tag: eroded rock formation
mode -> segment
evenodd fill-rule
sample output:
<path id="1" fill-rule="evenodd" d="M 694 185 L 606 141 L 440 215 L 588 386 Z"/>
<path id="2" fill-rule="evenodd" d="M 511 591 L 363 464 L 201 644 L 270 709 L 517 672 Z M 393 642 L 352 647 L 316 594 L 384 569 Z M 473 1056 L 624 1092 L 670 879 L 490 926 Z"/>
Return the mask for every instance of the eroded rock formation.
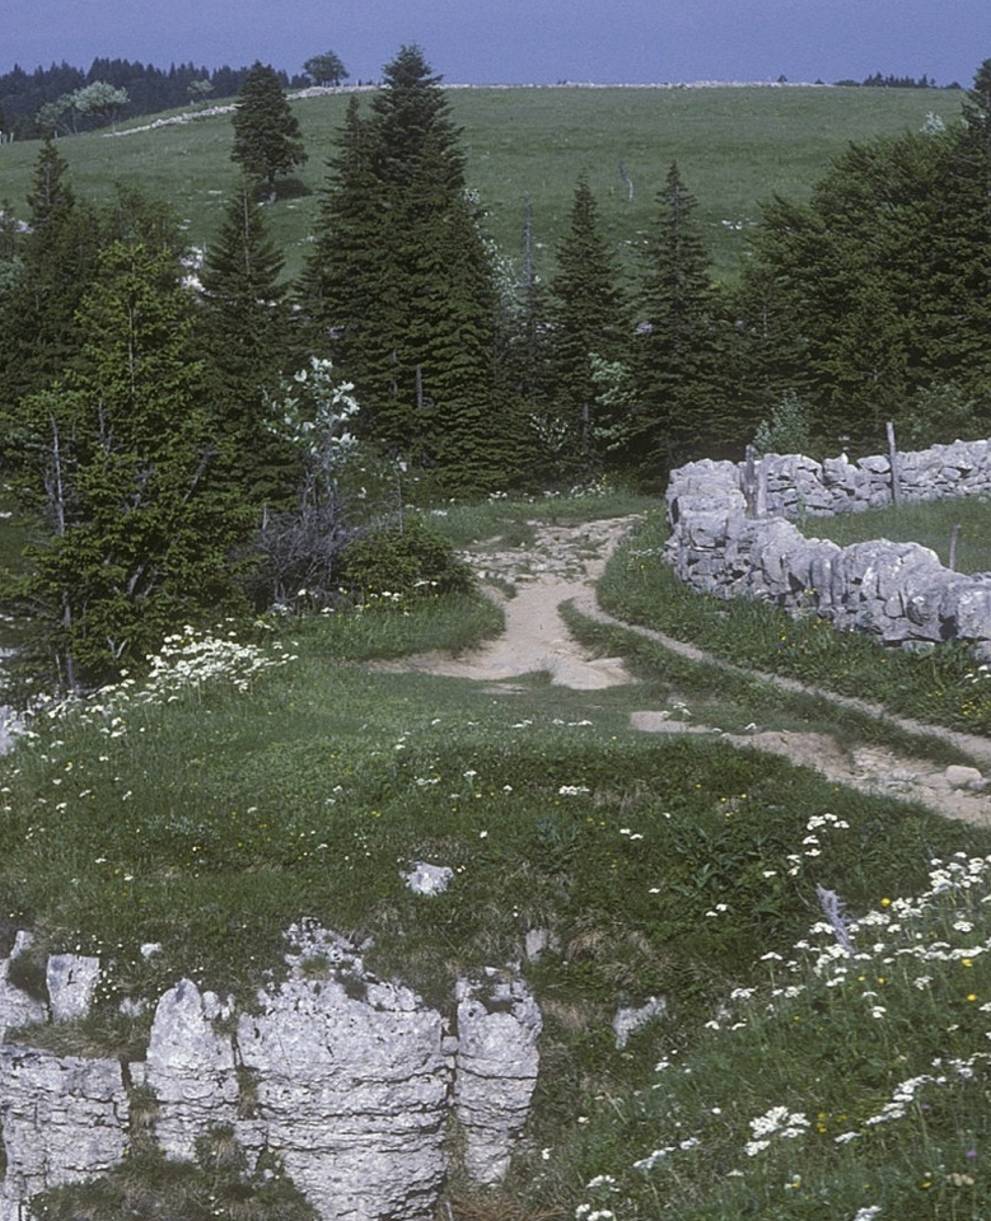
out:
<path id="1" fill-rule="evenodd" d="M 126 1149 L 129 1102 L 118 1060 L 55 1056 L 50 1052 L 14 1044 L 0 1044 L 0 1124 L 6 1156 L 6 1174 L 0 1187 L 0 1221 L 20 1221 L 19 1204 L 43 1190 L 100 1175 L 120 1163 Z"/>
<path id="2" fill-rule="evenodd" d="M 538 1005 L 521 977 L 489 969 L 480 979 L 462 979 L 457 986 L 459 1047 L 457 1058 L 455 1102 L 456 1115 L 466 1134 L 465 1167 L 472 1180 L 485 1184 L 499 1183 L 508 1171 L 513 1145 L 525 1125 L 537 1080 L 542 1019 Z"/>
<path id="3" fill-rule="evenodd" d="M 198 1139 L 218 1128 L 230 1128 L 253 1166 L 266 1148 L 278 1153 L 289 1175 L 323 1219 L 425 1221 L 433 1216 L 448 1168 L 448 1123 L 453 1107 L 467 1134 L 467 1170 L 478 1182 L 493 1183 L 504 1177 L 515 1140 L 525 1124 L 537 1075 L 541 1013 L 524 982 L 512 972 L 488 971 L 476 981 L 461 981 L 456 994 L 460 1040 L 451 1036 L 442 1014 L 401 983 L 380 980 L 367 970 L 358 949 L 310 921 L 289 929 L 284 976 L 260 990 L 248 1011 L 235 1012 L 232 1003 L 183 979 L 157 1001 L 146 1060 L 125 1065 L 115 1060 L 62 1056 L 18 1043 L 0 1043 L 0 1132 L 6 1152 L 7 1172 L 0 1193 L 0 1221 L 25 1221 L 31 1197 L 48 1189 L 104 1173 L 121 1163 L 128 1146 L 131 1089 L 143 1090 L 142 1108 L 151 1107 L 151 1134 L 169 1159 L 194 1160 Z M 100 976 L 99 959 L 57 954 L 46 963 L 53 1020 L 85 1018 Z M 0 964 L 0 1012 L 8 1026 L 49 1020 L 49 1007 L 6 982 L 7 959 Z M 13 956 L 25 952 L 31 939 L 20 935 Z"/>

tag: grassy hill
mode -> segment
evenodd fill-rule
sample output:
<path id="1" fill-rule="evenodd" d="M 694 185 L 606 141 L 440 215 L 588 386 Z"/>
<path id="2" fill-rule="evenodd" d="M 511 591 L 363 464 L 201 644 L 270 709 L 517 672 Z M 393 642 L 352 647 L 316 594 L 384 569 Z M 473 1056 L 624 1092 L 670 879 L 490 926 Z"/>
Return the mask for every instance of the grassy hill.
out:
<path id="1" fill-rule="evenodd" d="M 17 1036 L 67 1054 L 143 1056 L 151 1015 L 120 1015 L 121 997 L 156 996 L 182 976 L 247 998 L 282 952 L 281 930 L 301 913 L 370 937 L 369 968 L 402 978 L 447 1010 L 458 973 L 519 958 L 527 929 L 551 929 L 554 947 L 525 970 L 546 1015 L 532 1123 L 502 1194 L 476 1192 L 454 1178 L 444 1214 L 456 1221 L 619 1221 L 848 1218 L 876 1206 L 906 1217 L 987 1217 L 988 1174 L 967 1159 L 991 1137 L 984 1066 L 991 977 L 989 829 L 942 820 L 923 808 L 839 786 L 781 759 L 733 748 L 714 734 L 649 739 L 630 728 L 631 710 L 664 707 L 735 732 L 754 719 L 774 729 L 828 734 L 849 745 L 899 745 L 942 764 L 958 757 L 933 739 L 896 740 L 885 725 L 683 659 L 612 629 L 598 643 L 634 666 L 638 683 L 589 693 L 552 686 L 536 674 L 495 695 L 490 684 L 361 665 L 370 658 L 469 642 L 498 628 L 498 614 L 475 597 L 443 597 L 356 613 L 278 621 L 258 652 L 271 663 L 242 693 L 233 685 L 245 653 L 216 641 L 196 684 L 183 677 L 157 691 L 124 685 L 74 713 L 48 720 L 0 766 L 0 952 L 17 926 L 37 931 L 37 954 L 19 967 L 24 985 L 45 951 L 74 950 L 103 956 L 107 973 L 90 1020 L 37 1027 Z M 60 1191 L 38 1215 L 57 1221 L 131 1215 L 285 1217 L 283 1210 L 181 1211 L 162 1187 L 162 1163 L 130 1161 L 109 1181 Z M 617 502 L 591 499 L 460 508 L 434 520 L 453 540 L 477 545 L 497 531 L 517 540 L 530 516 L 562 524 L 615 511 Z M 836 959 L 817 919 L 816 884 L 836 890 L 863 924 L 857 960 Z M 400 867 L 417 859 L 449 863 L 457 877 L 446 893 L 424 901 L 404 887 Z M 667 997 L 668 1013 L 617 1048 L 611 1023 L 617 1004 Z M 659 563 L 642 531 L 612 561 L 610 586 L 636 594 L 641 569 Z M 802 1118 L 790 1139 L 770 1124 L 766 1147 L 753 1145 L 761 1118 L 780 1105 Z M 925 1087 L 925 1110 L 882 1110 L 907 1079 Z M 936 903 L 930 873 L 937 857 L 952 885 Z M 936 1081 L 930 1064 L 940 1054 L 966 1067 Z M 164 1196 L 173 1211 L 153 1213 L 147 1199 Z M 163 952 L 146 959 L 139 946 L 152 940 Z"/>
<path id="2" fill-rule="evenodd" d="M 490 211 L 491 234 L 510 256 L 518 253 L 525 193 L 533 197 L 536 231 L 548 270 L 552 252 L 565 227 L 575 178 L 585 171 L 602 206 L 606 226 L 619 252 L 629 258 L 653 217 L 655 197 L 670 161 L 677 159 L 689 186 L 698 197 L 718 275 L 733 278 L 748 229 L 759 214 L 759 203 L 775 193 L 802 198 L 848 141 L 920 129 L 927 112 L 934 109 L 949 123 L 959 112 L 961 94 L 917 90 L 721 88 L 690 90 L 521 88 L 454 90 L 450 95 L 468 153 L 468 177 Z M 137 184 L 175 204 L 195 245 L 207 244 L 218 225 L 225 195 L 236 175 L 230 159 L 230 115 L 225 115 L 115 138 L 97 132 L 65 140 L 60 145 L 81 195 L 107 198 L 115 181 Z M 300 177 L 314 193 L 325 178 L 324 162 L 348 98 L 335 95 L 295 101 L 311 159 Z M 318 204 L 316 193 L 278 203 L 270 212 L 274 233 L 287 254 L 290 273 L 301 266 Z M 0 147 L 0 196 L 22 211 L 38 144 L 27 142 Z M 618 168 L 621 161 L 634 181 L 635 195 L 631 204 Z"/>

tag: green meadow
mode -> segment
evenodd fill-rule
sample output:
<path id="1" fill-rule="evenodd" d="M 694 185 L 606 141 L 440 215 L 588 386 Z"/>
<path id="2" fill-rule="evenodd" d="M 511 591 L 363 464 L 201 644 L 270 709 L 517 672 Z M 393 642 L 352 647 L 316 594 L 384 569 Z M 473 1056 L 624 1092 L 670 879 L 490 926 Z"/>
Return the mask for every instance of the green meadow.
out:
<path id="1" fill-rule="evenodd" d="M 536 237 L 545 273 L 552 269 L 554 248 L 564 232 L 575 179 L 584 172 L 601 204 L 605 228 L 621 257 L 629 264 L 654 217 L 654 200 L 670 163 L 676 159 L 690 188 L 697 196 L 717 275 L 734 279 L 749 229 L 760 215 L 760 203 L 776 194 L 803 199 L 846 143 L 919 129 L 931 110 L 950 122 L 960 113 L 960 92 L 882 89 L 718 88 L 691 90 L 541 88 L 495 89 L 451 90 L 454 118 L 464 128 L 469 183 L 481 193 L 493 238 L 508 256 L 518 256 L 526 194 L 532 197 Z M 235 180 L 235 166 L 230 162 L 231 116 L 226 115 L 116 138 L 97 132 L 60 141 L 79 194 L 105 200 L 120 181 L 171 201 L 185 221 L 192 244 L 207 245 L 219 225 L 225 197 Z M 295 101 L 310 157 L 299 178 L 311 194 L 281 200 L 269 211 L 274 236 L 286 254 L 290 274 L 300 269 L 314 223 L 327 157 L 348 100 L 344 94 Z M 0 196 L 23 214 L 37 142 L 0 146 Z M 620 172 L 621 162 L 633 183 L 632 203 Z"/>

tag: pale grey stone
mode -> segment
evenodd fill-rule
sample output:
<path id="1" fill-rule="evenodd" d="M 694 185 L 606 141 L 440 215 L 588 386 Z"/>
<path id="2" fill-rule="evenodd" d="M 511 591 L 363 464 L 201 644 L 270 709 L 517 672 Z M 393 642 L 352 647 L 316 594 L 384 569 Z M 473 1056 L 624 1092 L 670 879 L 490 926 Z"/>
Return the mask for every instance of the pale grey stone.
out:
<path id="1" fill-rule="evenodd" d="M 409 988 L 369 976 L 359 955 L 340 938 L 311 924 L 295 927 L 290 978 L 257 994 L 259 1012 L 240 1016 L 237 1039 L 241 1062 L 254 1075 L 257 1117 L 264 1125 L 269 1146 L 283 1158 L 288 1174 L 323 1218 L 387 1218 L 403 1221 L 432 1217 L 446 1170 L 444 1134 L 452 1060 L 442 1017 Z M 312 973 L 322 966 L 322 979 Z"/>
<path id="2" fill-rule="evenodd" d="M 140 947 L 140 953 L 145 959 L 149 959 L 162 953 L 162 947 L 161 943 L 153 942 L 143 943 Z"/>
<path id="3" fill-rule="evenodd" d="M 878 539 L 844 548 L 800 534 L 787 518 L 855 511 L 891 502 L 889 461 L 885 456 L 868 457 L 852 465 L 845 456 L 819 464 L 800 455 L 766 455 L 759 466 L 766 480 L 768 517 L 747 519 L 742 491 L 743 464 L 696 462 L 672 472 L 666 495 L 671 529 L 663 554 L 679 578 L 693 588 L 728 599 L 741 596 L 773 601 L 794 615 L 815 612 L 842 628 L 868 633 L 887 645 L 922 650 L 948 640 L 963 640 L 981 661 L 991 659 L 991 581 L 985 575 L 952 573 L 942 567 L 935 553 L 924 547 Z M 926 501 L 969 495 L 991 495 L 991 441 L 955 444 L 902 455 L 902 489 L 905 500 Z"/>
<path id="4" fill-rule="evenodd" d="M 523 979 L 509 973 L 488 969 L 480 979 L 462 979 L 457 984 L 459 1050 L 456 1064 L 455 1097 L 456 1115 L 466 1135 L 465 1168 L 472 1181 L 490 1185 L 500 1182 L 508 1171 L 514 1143 L 526 1123 L 539 1069 L 539 1040 L 542 1029 L 541 1011 Z"/>
<path id="5" fill-rule="evenodd" d="M 158 1002 L 151 1030 L 146 1063 L 146 1082 L 157 1098 L 158 1108 L 154 1123 L 155 1138 L 168 1157 L 179 1160 L 190 1160 L 194 1157 L 196 1139 L 213 1126 L 232 1125 L 237 1116 L 238 1088 L 232 1037 L 216 1030 L 211 1015 L 217 1012 L 192 981 L 184 980 L 165 993 Z"/>
<path id="6" fill-rule="evenodd" d="M 8 1167 L 0 1194 L 7 1202 L 10 1215 L 19 1216 L 14 1208 L 45 1189 L 80 1181 L 106 1172 L 122 1162 L 126 1149 L 129 1104 L 118 1060 L 58 1057 L 47 1051 L 14 1044 L 0 1045 L 0 1122 Z"/>
<path id="7" fill-rule="evenodd" d="M 454 871 L 448 866 L 438 866 L 424 862 L 417 862 L 409 872 L 402 875 L 408 888 L 415 894 L 426 896 L 431 896 L 445 893 L 454 877 Z"/>
<path id="8" fill-rule="evenodd" d="M 973 767 L 961 765 L 951 765 L 944 770 L 944 777 L 949 785 L 955 788 L 968 788 L 975 785 L 981 786 L 984 778 L 979 770 Z"/>
<path id="9" fill-rule="evenodd" d="M 620 1007 L 613 1018 L 612 1026 L 615 1034 L 617 1051 L 624 1049 L 632 1035 L 655 1019 L 664 1015 L 667 1009 L 667 1001 L 662 997 L 651 996 L 640 1007 Z"/>
<path id="10" fill-rule="evenodd" d="M 52 1021 L 65 1022 L 84 1018 L 88 1016 L 100 977 L 100 959 L 96 957 L 68 954 L 49 956 L 46 966 L 46 980 L 51 1008 Z"/>
<path id="11" fill-rule="evenodd" d="M 526 931 L 524 948 L 527 961 L 537 962 L 550 947 L 552 938 L 549 930 L 545 928 L 531 928 Z"/>

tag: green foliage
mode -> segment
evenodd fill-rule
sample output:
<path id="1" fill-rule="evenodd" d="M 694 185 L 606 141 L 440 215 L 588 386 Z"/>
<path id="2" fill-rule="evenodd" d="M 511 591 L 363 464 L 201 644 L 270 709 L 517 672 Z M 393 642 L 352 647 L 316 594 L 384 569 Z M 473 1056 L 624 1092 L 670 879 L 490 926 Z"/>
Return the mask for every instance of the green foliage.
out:
<path id="1" fill-rule="evenodd" d="M 601 233 L 596 204 L 586 179 L 581 178 L 576 188 L 571 214 L 571 229 L 558 250 L 558 273 L 551 285 L 551 364 L 556 406 L 568 427 L 572 438 L 574 468 L 585 473 L 601 465 L 603 456 L 600 432 L 623 422 L 605 411 L 596 377 L 597 361 L 616 362 L 626 354 L 628 343 L 625 303 L 619 284 L 619 273 L 608 244 Z"/>
<path id="2" fill-rule="evenodd" d="M 78 314 L 78 353 L 64 384 L 23 402 L 18 418 L 26 461 L 21 498 L 43 510 L 52 536 L 32 554 L 34 570 L 25 577 L 17 594 L 44 636 L 63 680 L 73 687 L 84 677 L 100 677 L 114 666 L 142 660 L 176 623 L 216 616 L 239 606 L 227 565 L 228 553 L 246 529 L 243 504 L 217 480 L 208 420 L 203 410 L 201 368 L 192 358 L 190 302 L 177 283 L 177 266 L 168 256 L 117 243 L 104 256 L 97 282 L 84 298 Z"/>
<path id="3" fill-rule="evenodd" d="M 293 114 L 277 73 L 269 66 L 256 62 L 242 87 L 233 120 L 235 134 L 231 158 L 239 163 L 244 174 L 268 185 L 274 195 L 276 178 L 290 174 L 295 167 L 303 164 L 307 158 L 298 121 Z"/>
<path id="4" fill-rule="evenodd" d="M 115 122 L 122 108 L 127 105 L 129 98 L 126 90 L 112 85 L 104 81 L 96 80 L 71 94 L 71 104 L 81 116 L 93 116 Z"/>
<path id="5" fill-rule="evenodd" d="M 76 202 L 66 178 L 66 163 L 50 139 L 42 145 L 34 170 L 29 200 L 31 231 L 23 242 L 20 266 L 14 268 L 0 306 L 0 411 L 6 416 L 23 395 L 39 390 L 70 363 L 75 351 L 75 316 L 84 292 L 95 274 L 100 242 L 100 224 L 92 208 Z M 1 447 L 9 452 L 9 423 Z"/>
<path id="6" fill-rule="evenodd" d="M 721 353 L 724 342 L 720 303 L 709 274 L 708 258 L 696 214 L 698 203 L 683 184 L 677 165 L 672 163 L 664 189 L 659 196 L 660 212 L 646 252 L 646 268 L 639 301 L 637 335 L 634 347 L 634 375 L 638 403 L 635 426 L 637 456 L 643 466 L 662 464 L 669 468 L 690 457 L 710 456 L 715 443 L 726 443 L 739 426 L 731 421 L 721 376 Z"/>
<path id="7" fill-rule="evenodd" d="M 304 70 L 312 79 L 315 84 L 337 86 L 350 76 L 341 58 L 332 50 L 310 57 L 303 65 Z"/>
<path id="8" fill-rule="evenodd" d="M 977 440 L 985 437 L 991 425 L 991 410 L 954 383 L 938 383 L 919 389 L 914 395 L 897 418 L 897 435 L 900 448 L 918 450 L 955 440 Z M 991 384 L 986 394 L 991 395 Z"/>
<path id="9" fill-rule="evenodd" d="M 853 441 L 855 448 L 877 443 L 885 420 L 899 417 L 906 402 L 951 384 L 981 405 L 973 424 L 986 429 L 991 419 L 986 405 L 991 375 L 985 337 L 991 316 L 983 287 L 991 267 L 986 236 L 990 220 L 991 142 L 983 134 L 979 89 L 968 104 L 967 124 L 940 134 L 915 134 L 851 145 L 818 185 L 808 206 L 777 199 L 767 207 L 754 246 L 755 261 L 748 275 L 744 323 L 752 360 L 750 396 L 759 402 L 783 372 L 815 407 L 817 430 L 833 444 Z"/>
<path id="10" fill-rule="evenodd" d="M 289 321 L 285 286 L 279 282 L 284 263 L 268 234 L 262 213 L 249 183 L 243 180 L 231 201 L 215 242 L 208 249 L 202 276 L 203 297 L 197 323 L 204 358 L 216 435 L 221 438 L 231 473 L 245 494 L 257 504 L 284 502 L 291 485 L 291 456 L 266 427 L 267 398 L 274 393 L 290 356 Z"/>
<path id="11" fill-rule="evenodd" d="M 328 346 L 353 382 L 362 405 L 361 431 L 386 452 L 432 468 L 436 485 L 456 494 L 501 486 L 512 469 L 514 446 L 510 417 L 495 396 L 495 368 L 497 300 L 489 255 L 481 233 L 479 208 L 465 192 L 463 157 L 444 93 L 417 48 L 404 47 L 385 73 L 385 89 L 373 99 L 371 119 L 363 120 L 355 98 L 349 105 L 321 212 L 321 225 L 303 286 L 304 308 L 310 315 L 319 347 Z"/>
<path id="12" fill-rule="evenodd" d="M 465 593 L 472 587 L 469 569 L 458 560 L 449 544 L 435 531 L 415 515 L 398 524 L 375 529 L 350 543 L 343 552 L 340 573 L 341 584 L 364 597 L 389 596 L 394 600 L 444 593 Z"/>
<path id="13" fill-rule="evenodd" d="M 782 398 L 772 409 L 770 418 L 761 420 L 754 436 L 754 445 L 759 454 L 799 454 L 814 457 L 819 449 L 814 436 L 813 414 L 808 404 L 792 391 L 786 391 Z"/>

